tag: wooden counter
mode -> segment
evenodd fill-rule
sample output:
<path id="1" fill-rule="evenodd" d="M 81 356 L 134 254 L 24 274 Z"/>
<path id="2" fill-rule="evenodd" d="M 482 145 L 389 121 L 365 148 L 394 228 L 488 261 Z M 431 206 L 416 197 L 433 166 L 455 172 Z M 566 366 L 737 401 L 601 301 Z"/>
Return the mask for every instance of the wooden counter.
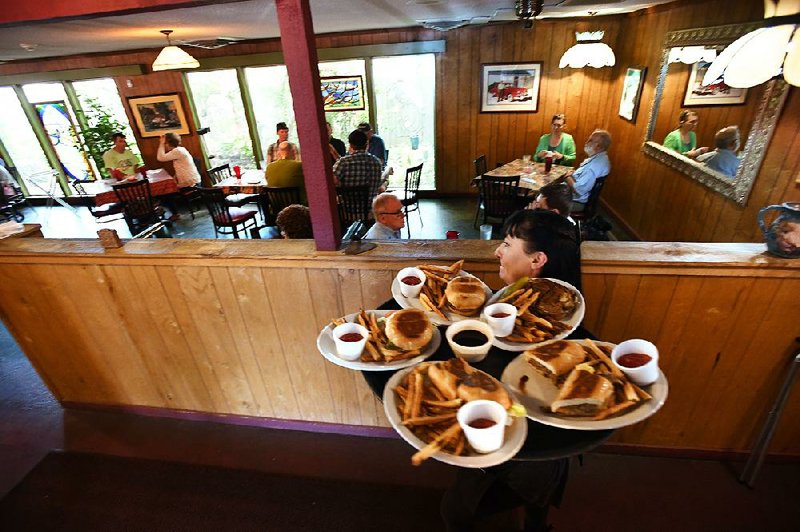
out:
<path id="1" fill-rule="evenodd" d="M 363 426 L 388 426 L 380 404 L 358 374 L 329 363 L 315 350 L 316 335 L 330 318 L 377 305 L 390 298 L 390 281 L 399 268 L 422 261 L 446 264 L 465 257 L 467 269 L 498 289 L 497 263 L 492 254 L 497 241 L 420 241 L 380 244 L 376 250 L 355 256 L 315 251 L 312 241 L 228 241 L 165 239 L 130 241 L 121 249 L 105 250 L 94 240 L 15 239 L 0 243 L 0 314 L 53 393 L 63 402 L 145 407 Z M 653 340 L 660 347 L 662 366 L 670 381 L 670 396 L 664 409 L 648 421 L 617 433 L 616 442 L 673 449 L 738 451 L 748 449 L 777 390 L 800 329 L 800 262 L 766 256 L 762 245 L 630 243 L 589 243 L 583 245 L 584 290 L 587 302 L 586 326 L 603 340 L 614 341 L 639 336 Z M 800 455 L 800 403 L 790 400 L 772 447 L 773 452 Z"/>

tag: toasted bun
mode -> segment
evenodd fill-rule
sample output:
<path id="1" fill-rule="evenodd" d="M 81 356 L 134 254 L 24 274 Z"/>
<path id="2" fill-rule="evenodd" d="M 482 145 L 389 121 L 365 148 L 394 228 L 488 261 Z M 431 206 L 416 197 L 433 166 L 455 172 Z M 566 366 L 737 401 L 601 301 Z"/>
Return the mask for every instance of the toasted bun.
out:
<path id="1" fill-rule="evenodd" d="M 422 310 L 410 308 L 395 312 L 388 317 L 386 321 L 385 332 L 390 342 L 399 348 L 405 350 L 422 349 L 431 341 L 433 333 L 433 326 L 426 314 Z"/>
<path id="2" fill-rule="evenodd" d="M 612 398 L 614 393 L 613 384 L 606 378 L 581 369 L 572 371 L 562 387 L 556 399 L 551 406 L 551 411 L 562 415 L 573 416 L 591 416 L 604 408 Z"/>
<path id="3" fill-rule="evenodd" d="M 436 388 L 442 393 L 446 400 L 451 400 L 457 398 L 458 379 L 456 375 L 448 371 L 447 368 L 439 365 L 431 365 L 428 370 L 428 376 Z"/>
<path id="4" fill-rule="evenodd" d="M 477 278 L 469 276 L 459 276 L 450 280 L 445 290 L 445 294 L 450 308 L 455 312 L 464 315 L 476 315 L 485 302 L 486 296 L 482 282 Z"/>
<path id="5" fill-rule="evenodd" d="M 512 404 L 509 394 L 498 380 L 483 372 L 475 372 L 466 376 L 458 386 L 457 393 L 459 398 L 467 402 L 482 399 L 495 401 L 501 404 L 506 410 L 510 408 Z"/>
<path id="6" fill-rule="evenodd" d="M 555 380 L 560 376 L 568 374 L 575 366 L 583 362 L 586 358 L 586 354 L 583 348 L 579 343 L 571 341 L 560 340 L 525 351 L 527 361 L 540 373 L 547 377 Z"/>

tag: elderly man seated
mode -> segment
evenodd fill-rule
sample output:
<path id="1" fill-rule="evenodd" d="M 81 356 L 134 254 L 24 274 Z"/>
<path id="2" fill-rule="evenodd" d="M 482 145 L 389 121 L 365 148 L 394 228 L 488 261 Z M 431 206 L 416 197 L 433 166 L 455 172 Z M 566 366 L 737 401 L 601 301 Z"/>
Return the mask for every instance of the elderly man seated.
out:
<path id="1" fill-rule="evenodd" d="M 376 222 L 369 230 L 364 237 L 366 239 L 401 239 L 400 231 L 405 225 L 404 215 L 402 203 L 395 195 L 388 193 L 382 193 L 375 197 L 372 208 L 374 217 Z"/>
<path id="2" fill-rule="evenodd" d="M 715 150 L 706 154 L 701 155 L 697 159 L 698 162 L 702 162 L 710 168 L 730 177 L 735 177 L 739 167 L 740 161 L 735 152 L 739 149 L 740 141 L 740 134 L 738 126 L 728 126 L 717 132 L 715 136 Z"/>
<path id="3" fill-rule="evenodd" d="M 611 144 L 611 137 L 608 131 L 599 129 L 592 132 L 583 149 L 587 157 L 573 172 L 568 173 L 565 177 L 567 183 L 573 191 L 573 197 L 571 212 L 583 212 L 592 190 L 597 179 L 608 175 L 610 171 L 610 163 L 607 152 Z"/>

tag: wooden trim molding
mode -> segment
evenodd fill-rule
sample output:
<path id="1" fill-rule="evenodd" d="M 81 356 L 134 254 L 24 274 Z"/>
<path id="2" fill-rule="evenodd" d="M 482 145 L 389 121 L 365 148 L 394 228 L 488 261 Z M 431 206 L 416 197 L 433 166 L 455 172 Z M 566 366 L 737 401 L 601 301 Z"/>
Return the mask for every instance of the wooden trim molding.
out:
<path id="1" fill-rule="evenodd" d="M 28 73 L 24 74 L 0 76 L 0 86 L 4 86 L 42 82 L 69 81 L 104 78 L 108 78 L 118 76 L 131 76 L 144 74 L 145 70 L 143 65 L 123 65 L 125 66 L 104 67 L 85 69 L 77 69 Z"/>

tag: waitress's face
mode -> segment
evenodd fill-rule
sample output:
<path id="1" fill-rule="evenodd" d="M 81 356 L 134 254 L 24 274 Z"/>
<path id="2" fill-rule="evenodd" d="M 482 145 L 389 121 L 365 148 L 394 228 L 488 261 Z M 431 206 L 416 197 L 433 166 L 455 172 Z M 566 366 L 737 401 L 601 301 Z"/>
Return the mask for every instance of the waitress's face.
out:
<path id="1" fill-rule="evenodd" d="M 534 257 L 537 253 L 530 255 L 525 252 L 522 239 L 511 236 L 506 236 L 503 242 L 498 247 L 495 252 L 495 256 L 500 259 L 499 277 L 507 284 L 511 284 L 522 277 L 535 275 L 534 268 Z"/>

